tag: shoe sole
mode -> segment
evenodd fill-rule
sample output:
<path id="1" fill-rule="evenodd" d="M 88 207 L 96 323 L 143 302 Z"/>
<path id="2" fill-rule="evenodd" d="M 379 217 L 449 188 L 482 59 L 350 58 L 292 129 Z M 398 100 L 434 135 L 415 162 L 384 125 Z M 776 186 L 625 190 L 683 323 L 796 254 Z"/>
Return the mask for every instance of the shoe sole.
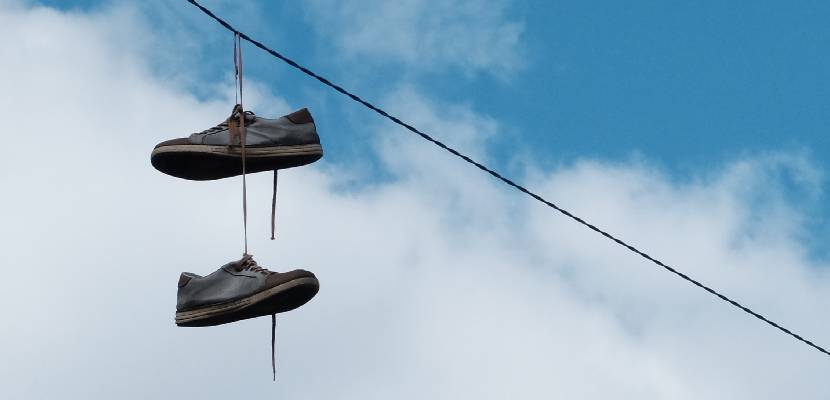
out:
<path id="1" fill-rule="evenodd" d="M 319 281 L 311 276 L 292 280 L 244 298 L 225 303 L 206 306 L 189 310 L 176 312 L 175 321 L 178 326 L 185 326 L 192 327 L 220 325 L 246 319 L 290 311 L 299 307 L 308 302 L 319 290 Z"/>
<path id="2" fill-rule="evenodd" d="M 163 173 L 176 177 L 191 180 L 213 180 L 242 175 L 242 163 L 241 148 L 237 146 L 211 145 L 170 145 L 155 148 L 151 155 L 151 162 L 154 167 Z M 323 157 L 323 150 L 320 144 L 262 147 L 246 147 L 246 172 L 251 173 L 290 168 L 312 163 Z"/>

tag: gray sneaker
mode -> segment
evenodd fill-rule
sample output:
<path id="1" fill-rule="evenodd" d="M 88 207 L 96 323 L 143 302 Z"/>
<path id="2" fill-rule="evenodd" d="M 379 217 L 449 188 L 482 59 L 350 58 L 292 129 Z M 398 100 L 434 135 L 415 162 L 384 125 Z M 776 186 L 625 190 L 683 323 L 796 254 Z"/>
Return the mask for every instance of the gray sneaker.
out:
<path id="1" fill-rule="evenodd" d="M 229 119 L 212 128 L 193 134 L 188 137 L 169 140 L 158 144 L 151 153 L 151 162 L 154 167 L 163 173 L 177 177 L 192 180 L 212 180 L 242 175 L 242 150 L 239 135 L 234 128 L 240 126 L 240 116 L 244 116 L 246 172 L 251 173 L 289 168 L 309 164 L 324 156 L 313 118 L 306 108 L 276 119 L 269 119 L 257 116 L 250 111 L 240 112 L 241 106 L 236 105 Z"/>
<path id="2" fill-rule="evenodd" d="M 227 263 L 216 271 L 204 277 L 191 273 L 182 273 L 178 283 L 178 295 L 175 320 L 178 326 L 213 326 L 241 320 L 290 311 L 308 302 L 319 291 L 319 283 L 313 273 L 299 269 L 284 273 L 273 272 L 259 266 L 250 255 L 245 255 L 238 261 Z"/>

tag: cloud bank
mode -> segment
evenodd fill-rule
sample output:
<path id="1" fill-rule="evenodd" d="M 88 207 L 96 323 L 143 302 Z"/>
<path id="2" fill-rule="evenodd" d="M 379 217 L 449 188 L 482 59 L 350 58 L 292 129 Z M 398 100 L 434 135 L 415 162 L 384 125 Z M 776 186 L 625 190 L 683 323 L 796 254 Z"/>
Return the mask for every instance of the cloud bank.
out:
<path id="1" fill-rule="evenodd" d="M 241 229 L 238 181 L 184 182 L 157 173 L 148 163 L 154 143 L 208 127 L 224 117 L 232 100 L 227 89 L 211 100 L 201 100 L 155 74 L 145 53 L 112 38 L 143 34 L 140 14 L 127 7 L 80 15 L 4 2 L 0 7 L 2 65 L 0 110 L 7 153 L 0 160 L 0 185 L 5 195 L 1 210 L 4 278 L 0 384 L 3 398 L 215 398 L 269 396 L 284 398 L 588 398 L 735 399 L 828 398 L 825 381 L 830 365 L 825 357 L 769 328 L 516 193 L 386 123 L 374 122 L 376 149 L 390 180 L 342 188 L 351 166 L 322 163 L 281 174 L 278 241 L 268 241 L 269 177 L 250 177 L 250 247 L 260 263 L 279 270 L 297 266 L 311 269 L 321 278 L 322 292 L 308 305 L 278 319 L 278 383 L 270 382 L 269 323 L 264 319 L 208 329 L 178 329 L 173 322 L 176 278 L 182 270 L 205 273 L 240 255 Z M 742 158 L 679 183 L 644 161 L 615 164 L 589 159 L 547 171 L 527 161 L 526 184 L 567 208 L 820 343 L 830 343 L 830 328 L 822 317 L 830 302 L 827 266 L 809 258 L 802 242 L 807 217 L 803 203 L 790 200 L 782 175 L 794 176 L 796 186 L 820 199 L 823 179 L 802 154 L 770 154 Z M 385 102 L 431 132 L 453 132 L 444 138 L 487 159 L 487 138 L 499 134 L 499 122 L 464 106 L 442 104 L 411 87 L 402 87 Z M 264 92 L 251 106 L 272 117 L 298 106 Z M 323 138 L 337 126 L 319 126 Z"/>

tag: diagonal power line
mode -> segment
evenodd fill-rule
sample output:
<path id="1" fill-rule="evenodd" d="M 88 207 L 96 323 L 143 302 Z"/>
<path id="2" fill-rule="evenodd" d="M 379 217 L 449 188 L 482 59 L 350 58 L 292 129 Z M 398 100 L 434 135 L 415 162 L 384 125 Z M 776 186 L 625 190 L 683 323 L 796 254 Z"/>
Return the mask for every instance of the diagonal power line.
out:
<path id="1" fill-rule="evenodd" d="M 752 316 L 762 321 L 795 339 L 830 357 L 830 352 L 824 348 L 756 312 L 657 259 L 564 209 L 490 168 L 478 162 L 394 116 L 303 66 L 256 40 L 237 30 L 227 22 L 194 0 L 186 0 L 215 20 L 228 30 L 239 35 L 243 39 L 329 87 L 357 102 L 415 134 L 481 170 L 508 185 L 542 203 L 623 247 L 668 271 Z"/>

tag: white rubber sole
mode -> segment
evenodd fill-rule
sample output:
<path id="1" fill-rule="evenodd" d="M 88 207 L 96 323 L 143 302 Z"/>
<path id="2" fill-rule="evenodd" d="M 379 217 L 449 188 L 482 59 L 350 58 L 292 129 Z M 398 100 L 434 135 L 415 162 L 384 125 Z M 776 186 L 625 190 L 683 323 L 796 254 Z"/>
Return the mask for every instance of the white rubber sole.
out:
<path id="1" fill-rule="evenodd" d="M 266 147 L 245 147 L 246 158 L 275 157 L 284 157 L 322 154 L 323 150 L 321 144 L 309 144 L 305 145 L 278 146 Z M 204 153 L 229 156 L 241 157 L 241 146 L 211 145 L 187 144 L 189 145 L 174 145 L 158 147 L 153 150 L 152 155 L 161 155 L 169 153 Z"/>

